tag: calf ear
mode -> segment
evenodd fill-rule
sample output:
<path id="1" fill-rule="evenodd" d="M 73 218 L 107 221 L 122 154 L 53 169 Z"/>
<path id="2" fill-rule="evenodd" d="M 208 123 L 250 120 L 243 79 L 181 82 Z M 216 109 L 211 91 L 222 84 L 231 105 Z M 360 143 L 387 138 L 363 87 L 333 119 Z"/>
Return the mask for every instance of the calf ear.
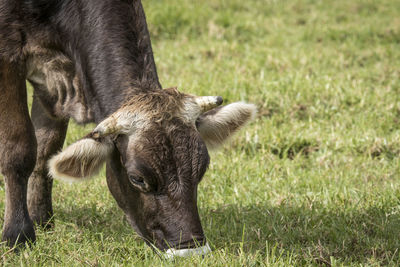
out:
<path id="1" fill-rule="evenodd" d="M 214 148 L 219 146 L 233 134 L 245 125 L 252 119 L 255 117 L 256 111 L 255 105 L 241 102 L 237 102 L 231 104 L 213 109 L 201 115 L 196 122 L 197 128 L 202 138 L 205 142 L 208 148 Z"/>
<path id="2" fill-rule="evenodd" d="M 51 158 L 48 165 L 50 174 L 55 178 L 71 182 L 80 181 L 84 180 L 85 178 L 89 178 L 99 172 L 103 164 L 112 151 L 113 145 L 111 141 L 106 141 L 106 138 L 96 139 L 89 136 L 74 143 L 66 148 L 58 154 Z"/>

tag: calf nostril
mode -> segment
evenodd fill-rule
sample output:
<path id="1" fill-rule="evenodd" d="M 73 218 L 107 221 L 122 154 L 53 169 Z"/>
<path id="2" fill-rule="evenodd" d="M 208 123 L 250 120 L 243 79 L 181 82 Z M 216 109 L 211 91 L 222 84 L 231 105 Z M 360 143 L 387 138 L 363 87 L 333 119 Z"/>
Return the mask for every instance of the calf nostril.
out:
<path id="1" fill-rule="evenodd" d="M 206 238 L 201 236 L 197 237 L 193 236 L 192 239 L 193 239 L 193 243 L 197 246 L 202 246 L 206 244 Z"/>
<path id="2" fill-rule="evenodd" d="M 206 238 L 202 236 L 192 236 L 192 239 L 185 241 L 181 242 L 174 246 L 174 248 L 179 249 L 187 249 L 199 247 L 204 246 L 206 243 Z"/>

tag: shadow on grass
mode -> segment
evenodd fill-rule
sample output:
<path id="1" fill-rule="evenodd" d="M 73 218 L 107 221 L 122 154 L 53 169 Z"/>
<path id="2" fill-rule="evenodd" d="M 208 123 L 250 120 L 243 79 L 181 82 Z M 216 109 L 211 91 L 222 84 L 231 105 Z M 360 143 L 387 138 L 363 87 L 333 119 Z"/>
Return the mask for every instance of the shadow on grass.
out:
<path id="1" fill-rule="evenodd" d="M 294 207 L 286 205 L 274 206 L 267 206 L 258 204 L 246 207 L 230 205 L 220 207 L 214 210 L 204 210 L 202 216 L 206 227 L 205 231 L 216 247 L 232 247 L 238 249 L 242 247 L 245 252 L 253 252 L 257 250 L 261 253 L 266 253 L 267 242 L 270 250 L 273 245 L 284 251 L 291 252 L 301 261 L 313 262 L 327 265 L 331 265 L 331 257 L 344 262 L 368 262 L 369 258 L 373 258 L 383 264 L 399 259 L 398 249 L 400 245 L 400 218 L 398 205 L 379 207 L 371 207 L 367 209 L 327 210 L 324 206 Z"/>
<path id="2" fill-rule="evenodd" d="M 275 206 L 256 204 L 249 206 L 224 205 L 215 209 L 201 209 L 201 216 L 205 232 L 216 248 L 227 248 L 235 253 L 241 247 L 245 253 L 257 252 L 264 254 L 274 246 L 283 251 L 291 253 L 300 261 L 313 262 L 320 264 L 330 265 L 332 257 L 343 262 L 366 263 L 372 258 L 384 265 L 399 259 L 398 249 L 400 245 L 400 207 L 396 204 L 391 202 L 363 209 L 354 207 L 341 210 L 337 208 L 327 209 L 323 204 L 304 207 L 294 207 L 286 204 Z M 116 207 L 112 208 L 98 209 L 94 207 L 76 207 L 71 208 L 59 207 L 56 213 L 57 219 L 64 223 L 73 225 L 77 228 L 94 234 L 101 233 L 105 237 L 112 236 L 115 241 L 122 243 L 126 235 L 136 235 L 124 218 L 123 212 Z M 137 237 L 138 242 L 142 242 L 138 235 Z"/>
<path id="3" fill-rule="evenodd" d="M 71 207 L 55 207 L 55 218 L 60 221 L 60 223 L 95 234 L 101 233 L 102 237 L 113 237 L 114 240 L 123 242 L 126 236 L 134 236 L 136 240 L 141 240 L 127 221 L 122 211 L 118 207 L 96 208 L 95 206 L 89 207 L 81 206 L 77 206 Z M 56 227 L 58 227 L 56 222 Z"/>

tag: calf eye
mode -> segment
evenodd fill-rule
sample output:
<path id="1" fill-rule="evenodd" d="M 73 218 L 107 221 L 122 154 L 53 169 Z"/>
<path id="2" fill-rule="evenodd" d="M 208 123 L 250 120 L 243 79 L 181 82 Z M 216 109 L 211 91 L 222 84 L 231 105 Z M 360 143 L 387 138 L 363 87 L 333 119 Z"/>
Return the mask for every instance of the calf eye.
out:
<path id="1" fill-rule="evenodd" d="M 129 178 L 132 183 L 137 185 L 139 186 L 143 186 L 145 185 L 144 180 L 142 177 L 130 175 Z"/>

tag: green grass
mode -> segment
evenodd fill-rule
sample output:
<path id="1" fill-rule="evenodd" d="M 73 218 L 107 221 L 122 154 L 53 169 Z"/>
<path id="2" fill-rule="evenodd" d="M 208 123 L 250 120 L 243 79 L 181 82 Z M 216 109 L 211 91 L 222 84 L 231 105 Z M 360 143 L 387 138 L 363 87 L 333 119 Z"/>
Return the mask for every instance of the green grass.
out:
<path id="1" fill-rule="evenodd" d="M 165 261 L 155 255 L 133 232 L 108 191 L 103 172 L 97 178 L 86 183 L 71 185 L 55 181 L 54 191 L 55 229 L 46 232 L 38 229 L 36 245 L 18 254 L 8 253 L 5 246 L 0 247 L 1 263 L 7 265 L 72 265 L 194 266 L 244 266 L 265 265 L 288 266 L 311 265 L 354 266 L 398 266 L 400 262 L 400 71 L 400 1 L 390 0 L 375 1 L 319 0 L 276 1 L 272 0 L 213 0 L 201 1 L 179 0 L 170 1 L 144 0 L 160 79 L 164 87 L 178 86 L 179 90 L 200 95 L 222 95 L 227 103 L 241 100 L 255 103 L 259 109 L 258 118 L 221 150 L 211 153 L 211 165 L 199 188 L 199 208 L 205 233 L 213 249 L 211 256 Z M 66 144 L 70 144 L 88 132 L 91 126 L 84 128 L 71 124 Z M 4 184 L 0 185 L 0 210 L 4 210 Z"/>

